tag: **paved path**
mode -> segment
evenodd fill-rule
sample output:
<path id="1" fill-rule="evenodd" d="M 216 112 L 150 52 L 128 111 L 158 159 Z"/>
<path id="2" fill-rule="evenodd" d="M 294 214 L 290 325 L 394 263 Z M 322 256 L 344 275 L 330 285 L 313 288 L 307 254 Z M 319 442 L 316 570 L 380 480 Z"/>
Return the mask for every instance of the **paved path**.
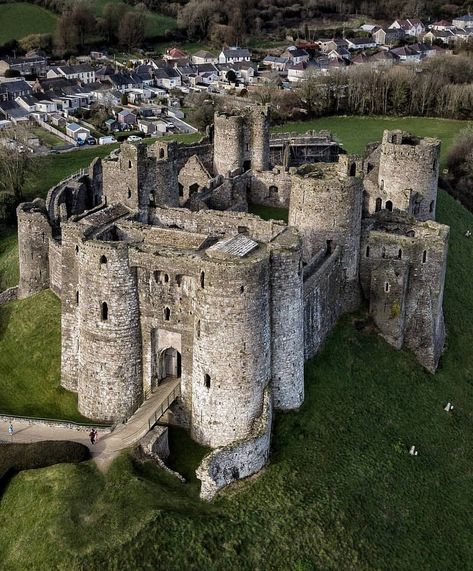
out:
<path id="1" fill-rule="evenodd" d="M 88 446 L 93 458 L 100 470 L 106 470 L 112 461 L 117 457 L 121 450 L 131 447 L 139 441 L 149 430 L 149 419 L 153 418 L 152 424 L 160 418 L 174 400 L 180 384 L 180 378 L 168 378 L 160 384 L 153 394 L 143 404 L 128 421 L 127 423 L 119 426 L 112 432 L 99 437 L 95 445 L 90 443 L 87 431 L 80 431 L 73 428 L 59 428 L 43 425 L 26 425 L 14 424 L 15 432 L 12 439 L 8 433 L 9 422 L 0 422 L 0 441 L 11 441 L 19 443 L 33 442 L 47 440 L 68 440 L 82 443 Z"/>

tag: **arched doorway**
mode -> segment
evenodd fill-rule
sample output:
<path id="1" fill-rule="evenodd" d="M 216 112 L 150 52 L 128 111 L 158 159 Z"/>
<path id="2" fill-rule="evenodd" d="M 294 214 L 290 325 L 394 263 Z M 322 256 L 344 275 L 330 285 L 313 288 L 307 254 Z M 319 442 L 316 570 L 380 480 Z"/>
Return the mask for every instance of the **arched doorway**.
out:
<path id="1" fill-rule="evenodd" d="M 181 354 L 175 348 L 171 347 L 162 351 L 160 357 L 160 380 L 170 377 L 177 378 L 181 376 Z"/>

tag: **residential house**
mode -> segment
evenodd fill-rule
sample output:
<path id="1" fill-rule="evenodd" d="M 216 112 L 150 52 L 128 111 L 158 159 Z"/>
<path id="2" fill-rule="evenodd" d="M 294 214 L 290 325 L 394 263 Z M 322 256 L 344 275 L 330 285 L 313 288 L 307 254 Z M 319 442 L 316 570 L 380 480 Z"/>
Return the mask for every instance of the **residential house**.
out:
<path id="1" fill-rule="evenodd" d="M 430 27 L 431 30 L 442 31 L 446 31 L 451 30 L 456 26 L 453 26 L 452 22 L 445 20 L 435 21 Z"/>
<path id="2" fill-rule="evenodd" d="M 29 113 L 22 107 L 14 101 L 10 100 L 0 101 L 0 116 L 2 116 L 6 119 L 16 123 L 23 121 L 27 121 L 29 118 Z"/>
<path id="3" fill-rule="evenodd" d="M 326 40 L 319 42 L 320 49 L 325 53 L 329 53 L 330 51 L 337 50 L 342 48 L 344 49 L 348 49 L 348 40 L 341 38 L 334 38 L 330 40 Z"/>
<path id="4" fill-rule="evenodd" d="M 21 76 L 30 75 L 43 75 L 46 73 L 48 62 L 46 57 L 35 55 L 37 56 L 26 57 L 28 56 L 14 58 L 6 56 L 0 59 L 0 75 L 5 75 L 6 70 L 14 70 L 19 72 Z"/>
<path id="5" fill-rule="evenodd" d="M 54 78 L 62 76 L 69 80 L 78 80 L 84 83 L 94 83 L 96 80 L 96 76 L 94 68 L 88 64 L 79 64 L 75 65 L 68 65 L 51 67 L 48 71 L 46 75 L 47 78 Z"/>
<path id="6" fill-rule="evenodd" d="M 122 125 L 132 126 L 136 125 L 137 121 L 137 116 L 129 110 L 128 109 L 124 109 L 117 114 L 117 118 L 118 122 Z"/>
<path id="7" fill-rule="evenodd" d="M 169 62 L 175 61 L 176 60 L 187 59 L 187 54 L 178 48 L 174 47 L 173 48 L 167 49 L 165 55 L 164 53 L 163 59 Z"/>
<path id="8" fill-rule="evenodd" d="M 155 77 L 157 86 L 162 87 L 169 90 L 171 89 L 180 87 L 182 84 L 181 76 L 179 74 L 176 70 L 170 67 L 165 67 L 167 68 L 156 69 L 154 73 L 155 73 Z"/>
<path id="9" fill-rule="evenodd" d="M 16 98 L 14 101 L 29 113 L 34 113 L 37 109 L 36 105 L 37 107 L 38 100 L 35 96 L 31 95 L 24 95 Z"/>
<path id="10" fill-rule="evenodd" d="M 376 24 L 364 24 L 360 27 L 360 31 L 364 31 L 370 33 L 372 33 L 373 30 L 378 27 Z"/>
<path id="11" fill-rule="evenodd" d="M 468 28 L 473 28 L 473 16 L 471 15 L 466 15 L 464 16 L 458 17 L 453 19 L 452 21 L 452 25 L 457 28 L 463 29 Z"/>
<path id="12" fill-rule="evenodd" d="M 419 61 L 422 59 L 423 55 L 421 51 L 414 49 L 410 46 L 404 46 L 390 50 L 392 54 L 396 57 L 402 62 L 410 62 Z"/>
<path id="13" fill-rule="evenodd" d="M 212 64 L 217 62 L 218 58 L 209 52 L 204 50 L 199 50 L 192 55 L 191 60 L 193 64 Z"/>
<path id="14" fill-rule="evenodd" d="M 167 124 L 161 121 L 151 121 L 140 119 L 138 122 L 138 129 L 146 135 L 154 136 L 158 136 L 166 134 L 167 130 Z"/>
<path id="15" fill-rule="evenodd" d="M 25 80 L 21 79 L 12 79 L 12 80 L 0 82 L 0 101 L 14 101 L 18 97 L 26 95 L 30 95 L 34 92 L 31 87 Z"/>
<path id="16" fill-rule="evenodd" d="M 352 38 L 346 39 L 347 45 L 348 50 L 360 50 L 369 49 L 377 47 L 377 44 L 375 40 L 371 38 Z"/>
<path id="17" fill-rule="evenodd" d="M 411 19 L 399 20 L 395 20 L 389 27 L 389 29 L 402 29 L 405 35 L 416 37 L 418 37 L 425 32 L 425 27 L 419 19 L 413 18 Z"/>
<path id="18" fill-rule="evenodd" d="M 227 48 L 223 48 L 219 55 L 218 62 L 221 64 L 231 64 L 239 62 L 250 62 L 251 58 L 251 52 L 246 48 L 242 48 L 234 46 Z"/>
<path id="19" fill-rule="evenodd" d="M 148 86 L 154 85 L 155 81 L 154 77 L 153 68 L 151 65 L 143 64 L 136 67 L 134 71 L 137 76 L 139 77 L 143 85 L 150 85 Z"/>
<path id="20" fill-rule="evenodd" d="M 298 64 L 289 65 L 287 69 L 288 74 L 287 78 L 289 82 L 296 83 L 301 81 L 311 74 L 320 72 L 325 70 L 322 66 L 317 60 L 321 58 L 318 58 L 314 61 L 310 60 L 309 62 L 302 62 Z M 323 56 L 326 66 L 325 71 L 329 67 L 330 63 L 329 57 Z"/>
<path id="21" fill-rule="evenodd" d="M 269 67 L 274 71 L 282 72 L 286 70 L 287 65 L 289 65 L 290 61 L 288 57 L 280 56 L 272 56 L 268 55 L 262 60 L 262 64 Z"/>
<path id="22" fill-rule="evenodd" d="M 296 64 L 309 61 L 310 57 L 307 51 L 299 48 L 295 46 L 289 46 L 286 50 L 282 55 L 283 57 L 288 58 L 291 64 Z"/>
<path id="23" fill-rule="evenodd" d="M 48 117 L 49 121 L 53 126 L 61 128 L 65 128 L 67 122 L 65 117 L 62 115 L 58 113 L 51 113 Z"/>
<path id="24" fill-rule="evenodd" d="M 423 40 L 424 41 L 432 44 L 435 40 L 440 41 L 444 44 L 448 45 L 455 41 L 455 36 L 451 30 L 435 30 L 431 29 L 424 35 Z"/>
<path id="25" fill-rule="evenodd" d="M 400 40 L 404 38 L 404 31 L 400 28 L 381 28 L 372 33 L 373 38 L 377 45 L 386 45 L 390 46 L 396 44 Z"/>
<path id="26" fill-rule="evenodd" d="M 66 125 L 66 134 L 70 137 L 77 141 L 80 140 L 85 141 L 90 135 L 90 130 L 76 123 L 70 123 Z"/>
<path id="27" fill-rule="evenodd" d="M 106 128 L 109 133 L 119 130 L 120 126 L 119 122 L 115 119 L 114 118 L 110 118 L 104 122 Z"/>

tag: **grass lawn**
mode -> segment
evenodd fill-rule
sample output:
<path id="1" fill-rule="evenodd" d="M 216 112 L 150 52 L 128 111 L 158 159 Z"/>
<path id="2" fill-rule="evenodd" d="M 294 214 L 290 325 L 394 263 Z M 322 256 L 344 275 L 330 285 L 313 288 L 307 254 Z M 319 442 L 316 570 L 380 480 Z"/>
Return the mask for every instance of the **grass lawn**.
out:
<path id="1" fill-rule="evenodd" d="M 31 129 L 32 133 L 34 133 L 39 139 L 41 144 L 51 148 L 60 147 L 64 146 L 64 141 L 59 138 L 52 133 L 40 127 L 36 127 Z"/>
<path id="2" fill-rule="evenodd" d="M 57 17 L 51 12 L 41 7 L 32 4 L 24 3 L 10 3 L 6 4 L 0 4 L 0 45 L 10 40 L 14 39 L 18 40 L 30 34 L 53 33 L 55 28 Z"/>
<path id="3" fill-rule="evenodd" d="M 2 291 L 18 284 L 19 276 L 18 254 L 17 243 L 17 233 L 16 228 L 3 225 L 0 225 L 0 291 Z"/>
<path id="4" fill-rule="evenodd" d="M 452 226 L 445 294 L 448 348 L 434 377 L 423 370 L 408 351 L 396 351 L 368 328 L 359 332 L 353 325 L 354 316 L 345 316 L 336 327 L 320 354 L 306 364 L 306 399 L 299 412 L 275 415 L 271 461 L 259 477 L 230 488 L 211 505 L 198 500 L 195 482 L 182 484 L 149 464 L 139 465 L 123 454 L 104 477 L 90 462 L 80 465 L 65 464 L 18 474 L 4 492 L 0 505 L 0 560 L 9 571 L 33 568 L 78 570 L 117 569 L 185 569 L 298 570 L 460 570 L 473 568 L 473 534 L 470 521 L 473 500 L 473 354 L 470 343 L 473 336 L 473 289 L 469 274 L 473 261 L 473 240 L 464 237 L 465 230 L 473 228 L 473 216 L 442 190 L 438 202 L 438 220 Z M 22 342 L 16 331 L 27 330 L 32 340 L 21 353 L 22 358 L 38 355 L 42 327 L 50 327 L 55 337 L 59 334 L 57 301 L 46 292 L 30 300 L 5 306 L 8 313 L 0 343 L 8 342 L 7 353 L 0 344 L 0 357 L 8 364 Z M 172 464 L 189 473 L 202 454 L 181 432 L 171 434 Z M 353 129 L 362 120 L 366 128 L 344 140 L 346 148 L 354 153 L 384 127 L 375 119 L 372 127 L 368 119 L 351 121 Z M 40 361 L 25 365 L 15 357 L 15 366 L 24 371 L 43 367 Z M 332 119 L 331 129 L 339 135 L 343 119 Z M 420 455 L 412 458 L 406 451 L 414 443 Z M 442 409 L 448 400 L 456 406 L 451 414 Z M 401 122 L 386 121 L 384 126 L 402 127 Z M 20 388 L 24 374 L 13 377 Z M 414 126 L 408 126 L 413 132 L 423 134 Z M 0 384 L 5 376 L 1 366 Z"/>
<path id="5" fill-rule="evenodd" d="M 46 291 L 25 300 L 10 303 L 0 307 L 0 413 L 52 418 L 63 418 L 75 421 L 84 420 L 77 411 L 77 400 L 76 396 L 60 388 L 60 302 L 53 293 Z"/>

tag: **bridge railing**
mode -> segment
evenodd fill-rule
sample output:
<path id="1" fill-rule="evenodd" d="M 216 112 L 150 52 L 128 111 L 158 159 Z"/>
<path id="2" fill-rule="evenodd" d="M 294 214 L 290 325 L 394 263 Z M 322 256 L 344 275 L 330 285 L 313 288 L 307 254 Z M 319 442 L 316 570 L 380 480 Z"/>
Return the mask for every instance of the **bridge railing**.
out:
<path id="1" fill-rule="evenodd" d="M 179 383 L 173 390 L 148 419 L 148 429 L 150 430 L 163 415 L 168 409 L 175 399 L 181 395 L 181 389 Z"/>

